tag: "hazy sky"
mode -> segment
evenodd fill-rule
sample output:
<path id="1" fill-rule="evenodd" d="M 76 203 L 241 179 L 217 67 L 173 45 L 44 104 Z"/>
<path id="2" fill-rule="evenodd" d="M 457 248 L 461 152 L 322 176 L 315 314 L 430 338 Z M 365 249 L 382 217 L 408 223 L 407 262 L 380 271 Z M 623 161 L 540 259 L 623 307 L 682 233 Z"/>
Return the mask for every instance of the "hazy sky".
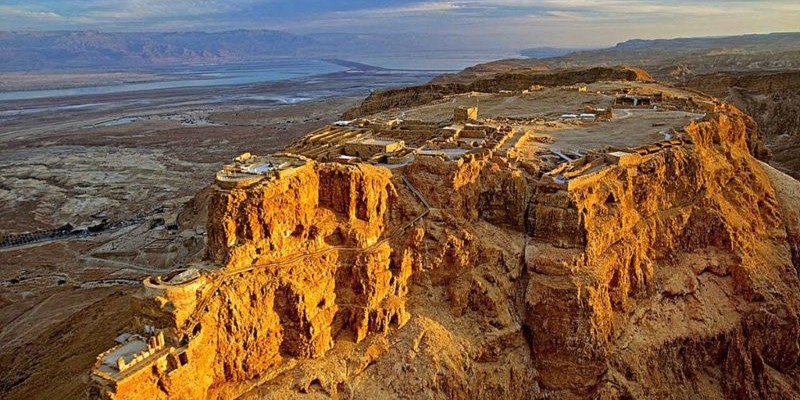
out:
<path id="1" fill-rule="evenodd" d="M 323 0 L 1 0 L 0 5 L 0 30 L 37 30 L 92 29 L 108 31 L 162 31 L 183 30 L 276 29 L 299 33 L 321 32 L 386 33 L 398 32 L 460 34 L 482 46 L 494 44 L 502 47 L 559 46 L 574 47 L 608 45 L 631 38 L 659 38 L 787 31 L 800 31 L 800 0 L 730 0 L 726 1 L 664 0 L 493 0 L 435 1 L 358 0 L 354 1 Z"/>

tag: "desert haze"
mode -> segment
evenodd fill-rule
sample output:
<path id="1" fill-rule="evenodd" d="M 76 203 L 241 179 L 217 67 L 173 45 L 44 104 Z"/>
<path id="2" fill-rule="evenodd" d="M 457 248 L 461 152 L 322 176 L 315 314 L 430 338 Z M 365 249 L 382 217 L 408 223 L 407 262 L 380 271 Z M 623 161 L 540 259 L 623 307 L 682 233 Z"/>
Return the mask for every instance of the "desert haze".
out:
<path id="1" fill-rule="evenodd" d="M 784 0 L 725 2 L 615 2 L 529 1 L 379 2 L 223 2 L 89 1 L 67 4 L 48 0 L 12 1 L 0 7 L 0 394 L 3 399 L 611 399 L 800 399 L 800 60 L 800 33 L 785 32 L 800 18 L 800 6 Z"/>

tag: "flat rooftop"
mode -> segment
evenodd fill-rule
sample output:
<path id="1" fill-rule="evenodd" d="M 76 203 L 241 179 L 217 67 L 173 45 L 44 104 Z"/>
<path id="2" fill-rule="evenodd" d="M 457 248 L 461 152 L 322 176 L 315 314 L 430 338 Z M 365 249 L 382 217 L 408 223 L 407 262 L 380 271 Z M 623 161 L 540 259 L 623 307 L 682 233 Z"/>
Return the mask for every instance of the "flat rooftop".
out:
<path id="1" fill-rule="evenodd" d="M 272 177 L 284 170 L 300 167 L 306 164 L 308 160 L 303 157 L 288 154 L 284 154 L 261 156 L 254 156 L 249 153 L 245 153 L 235 158 L 233 163 L 225 165 L 222 170 L 218 171 L 216 175 L 216 182 L 228 188 L 239 187 L 246 186 L 257 182 L 266 177 Z"/>
<path id="2" fill-rule="evenodd" d="M 356 143 L 366 145 L 373 145 L 384 146 L 399 143 L 401 140 L 397 140 L 388 138 L 366 138 L 362 139 L 359 139 L 348 142 L 349 143 Z"/>
<path id="3" fill-rule="evenodd" d="M 595 124 L 579 125 L 566 124 L 555 128 L 537 127 L 537 132 L 551 136 L 554 142 L 550 147 L 568 150 L 585 150 L 602 148 L 606 146 L 631 147 L 646 145 L 670 138 L 669 132 L 672 128 L 679 129 L 689 124 L 692 120 L 702 118 L 704 114 L 681 111 L 657 111 L 650 109 L 637 109 L 633 110 L 621 109 L 613 111 L 614 117 L 609 121 Z"/>
<path id="4" fill-rule="evenodd" d="M 117 361 L 122 356 L 126 364 L 130 364 L 134 357 L 148 347 L 143 338 L 132 338 L 104 356 L 98 368 L 100 371 L 108 373 L 115 373 L 119 372 Z"/>
<path id="5" fill-rule="evenodd" d="M 454 148 L 452 149 L 427 149 L 419 150 L 416 154 L 424 156 L 444 156 L 451 160 L 456 159 L 466 154 L 469 150 L 468 149 Z"/>

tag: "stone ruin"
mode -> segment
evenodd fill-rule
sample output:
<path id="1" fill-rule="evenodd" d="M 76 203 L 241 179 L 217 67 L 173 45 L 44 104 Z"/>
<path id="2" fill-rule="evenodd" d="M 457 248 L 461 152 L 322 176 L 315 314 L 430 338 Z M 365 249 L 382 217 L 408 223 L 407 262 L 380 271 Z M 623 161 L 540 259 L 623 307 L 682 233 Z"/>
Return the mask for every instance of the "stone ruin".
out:
<path id="1" fill-rule="evenodd" d="M 454 113 L 453 122 L 458 123 L 465 123 L 471 121 L 478 121 L 478 106 L 475 107 L 458 107 L 454 109 Z"/>

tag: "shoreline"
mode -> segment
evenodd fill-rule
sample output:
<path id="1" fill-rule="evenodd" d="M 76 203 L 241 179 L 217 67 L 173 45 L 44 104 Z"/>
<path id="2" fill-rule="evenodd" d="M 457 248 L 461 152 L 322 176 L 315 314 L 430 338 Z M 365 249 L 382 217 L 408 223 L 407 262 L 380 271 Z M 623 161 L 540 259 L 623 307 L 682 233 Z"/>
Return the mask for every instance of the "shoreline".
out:
<path id="1" fill-rule="evenodd" d="M 378 71 L 345 71 L 256 84 L 193 87 L 164 89 L 118 93 L 9 101 L 0 101 L 0 149 L 8 146 L 10 140 L 46 136 L 53 132 L 82 132 L 85 128 L 123 118 L 147 115 L 178 113 L 199 109 L 220 110 L 270 109 L 278 107 L 317 102 L 335 101 L 339 98 L 360 98 L 368 95 L 371 91 L 413 85 L 428 81 L 436 75 L 429 73 L 410 73 Z"/>
<path id="2" fill-rule="evenodd" d="M 362 73 L 375 74 L 419 74 L 423 75 L 449 73 L 457 70 L 425 69 L 407 69 L 387 68 L 340 59 L 298 59 L 299 65 L 307 67 L 315 63 L 323 63 L 345 69 L 329 72 L 321 71 L 294 77 L 281 77 L 280 66 L 267 63 L 236 63 L 220 65 L 198 65 L 164 68 L 142 69 L 127 71 L 88 71 L 57 73 L 48 71 L 36 72 L 0 72 L 0 104 L 12 102 L 21 102 L 45 99 L 49 100 L 90 96 L 95 97 L 118 94 L 201 88 L 238 87 L 254 86 L 282 82 L 302 82 L 307 79 L 344 74 Z M 149 88 L 145 86 L 162 84 L 169 86 L 171 82 L 183 83 L 172 87 Z M 276 73 L 274 80 L 267 76 L 257 76 L 264 73 Z M 234 81 L 230 83 L 202 83 L 215 80 L 220 81 Z M 271 67 L 276 69 L 270 72 Z"/>
<path id="3" fill-rule="evenodd" d="M 84 100 L 91 99 L 91 103 L 99 103 L 152 97 L 175 96 L 201 96 L 209 92 L 215 92 L 220 95 L 247 94 L 256 94 L 266 90 L 273 90 L 286 91 L 290 88 L 302 89 L 312 85 L 319 86 L 320 81 L 349 81 L 359 77 L 367 79 L 390 76 L 398 77 L 405 76 L 414 81 L 422 79 L 431 79 L 441 73 L 441 71 L 426 71 L 384 70 L 347 70 L 334 72 L 318 74 L 279 80 L 255 82 L 243 84 L 229 84 L 194 86 L 123 91 L 110 93 L 94 94 L 85 94 L 5 100 L 0 101 L 0 111 L 18 111 L 37 107 L 74 106 L 78 103 L 85 104 Z M 373 85 L 367 85 L 360 91 L 368 93 Z M 395 86 L 401 86 L 406 83 L 402 82 Z"/>

